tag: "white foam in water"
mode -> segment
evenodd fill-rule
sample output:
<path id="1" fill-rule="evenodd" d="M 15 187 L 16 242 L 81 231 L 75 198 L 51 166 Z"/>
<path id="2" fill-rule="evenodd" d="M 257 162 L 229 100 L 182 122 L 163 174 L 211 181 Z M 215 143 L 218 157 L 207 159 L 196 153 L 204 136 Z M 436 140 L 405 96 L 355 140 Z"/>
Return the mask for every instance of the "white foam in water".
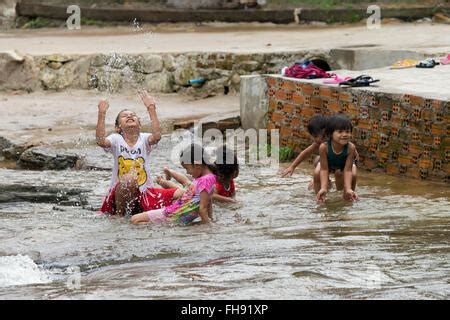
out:
<path id="1" fill-rule="evenodd" d="M 47 283 L 51 281 L 47 273 L 39 268 L 30 257 L 21 255 L 17 255 L 15 256 L 4 256 L 0 257 L 0 287 L 4 287 L 11 286 L 32 284 Z"/>

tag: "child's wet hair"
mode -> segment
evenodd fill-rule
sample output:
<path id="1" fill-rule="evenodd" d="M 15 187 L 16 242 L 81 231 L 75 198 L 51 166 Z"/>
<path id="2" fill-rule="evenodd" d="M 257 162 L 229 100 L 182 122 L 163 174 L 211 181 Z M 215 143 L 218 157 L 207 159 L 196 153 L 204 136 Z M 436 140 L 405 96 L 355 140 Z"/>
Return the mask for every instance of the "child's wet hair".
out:
<path id="1" fill-rule="evenodd" d="M 180 163 L 183 165 L 188 165 L 199 164 L 208 165 L 206 166 L 212 165 L 212 162 L 210 158 L 201 145 L 194 143 L 192 143 L 187 147 L 182 150 L 180 154 Z"/>
<path id="2" fill-rule="evenodd" d="M 216 159 L 214 163 L 211 156 L 207 153 L 201 145 L 194 143 L 192 143 L 180 153 L 180 162 L 182 165 L 193 164 L 197 164 L 206 165 L 212 172 L 215 175 L 221 180 L 227 182 L 233 178 L 239 170 L 239 166 L 236 153 L 225 146 L 220 147 L 216 149 Z"/>
<path id="3" fill-rule="evenodd" d="M 353 128 L 351 121 L 344 115 L 342 114 L 338 114 L 328 118 L 326 130 L 326 135 L 331 137 L 334 131 L 339 130 L 348 130 L 351 132 Z"/>
<path id="4" fill-rule="evenodd" d="M 231 180 L 239 171 L 239 166 L 237 157 L 235 152 L 224 145 L 224 146 L 217 148 L 216 153 L 216 159 L 213 172 L 223 180 L 227 182 Z"/>
<path id="5" fill-rule="evenodd" d="M 328 117 L 323 115 L 314 115 L 309 121 L 307 127 L 307 129 L 311 136 L 315 137 L 323 134 L 326 129 L 328 120 Z"/>

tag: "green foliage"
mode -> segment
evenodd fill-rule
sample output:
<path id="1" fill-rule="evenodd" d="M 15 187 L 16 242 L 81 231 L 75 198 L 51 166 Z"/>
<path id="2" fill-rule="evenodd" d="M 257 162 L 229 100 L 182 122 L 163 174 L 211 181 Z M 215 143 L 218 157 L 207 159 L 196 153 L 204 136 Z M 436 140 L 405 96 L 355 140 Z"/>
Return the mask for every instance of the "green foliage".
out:
<path id="1" fill-rule="evenodd" d="M 354 23 L 358 22 L 362 20 L 361 16 L 358 14 L 354 14 L 351 18 L 351 22 Z"/>
<path id="2" fill-rule="evenodd" d="M 104 22 L 97 20 L 83 17 L 82 16 L 80 20 L 81 24 L 81 25 L 98 26 L 103 26 L 104 24 Z"/>
<path id="3" fill-rule="evenodd" d="M 289 147 L 281 147 L 279 151 L 279 161 L 284 162 L 292 160 L 295 156 L 294 150 Z"/>
<path id="4" fill-rule="evenodd" d="M 38 17 L 32 19 L 26 23 L 24 24 L 22 28 L 27 29 L 34 29 L 47 27 L 50 25 L 50 21 L 44 18 Z"/>
<path id="5" fill-rule="evenodd" d="M 276 154 L 278 154 L 278 158 L 280 162 L 286 162 L 292 160 L 295 156 L 294 150 L 291 148 L 286 146 L 278 148 L 277 147 L 273 147 L 269 144 L 261 144 L 259 145 L 251 145 L 248 151 L 249 155 L 250 154 L 256 155 L 257 159 L 257 160 L 261 160 L 261 156 L 265 156 L 267 154 L 268 158 L 272 156 L 272 151 Z M 266 154 L 262 154 L 265 150 Z"/>

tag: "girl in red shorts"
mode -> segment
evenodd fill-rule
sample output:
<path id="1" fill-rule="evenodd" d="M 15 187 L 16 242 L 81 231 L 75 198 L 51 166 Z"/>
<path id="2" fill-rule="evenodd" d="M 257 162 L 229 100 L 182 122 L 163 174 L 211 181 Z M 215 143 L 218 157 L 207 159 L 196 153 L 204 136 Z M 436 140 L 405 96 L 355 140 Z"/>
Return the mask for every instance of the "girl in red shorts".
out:
<path id="1" fill-rule="evenodd" d="M 157 189 L 153 187 L 150 175 L 150 153 L 161 137 L 159 121 L 156 112 L 155 100 L 146 92 L 138 92 L 148 112 L 152 125 L 152 133 L 140 133 L 141 125 L 136 113 L 126 109 L 118 113 L 115 123 L 116 132 L 105 138 L 105 116 L 109 105 L 106 100 L 100 100 L 98 107 L 98 120 L 96 130 L 96 143 L 107 152 L 112 153 L 114 160 L 113 173 L 108 194 L 104 200 L 100 212 L 112 214 L 131 215 L 145 211 L 157 209 L 170 205 L 173 200 L 181 196 L 182 192 L 175 189 Z"/>

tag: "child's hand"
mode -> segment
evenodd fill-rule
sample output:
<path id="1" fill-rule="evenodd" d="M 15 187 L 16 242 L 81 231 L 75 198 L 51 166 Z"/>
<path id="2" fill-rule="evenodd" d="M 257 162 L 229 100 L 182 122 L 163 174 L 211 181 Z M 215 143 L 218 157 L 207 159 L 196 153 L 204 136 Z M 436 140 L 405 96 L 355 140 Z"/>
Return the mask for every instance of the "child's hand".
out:
<path id="1" fill-rule="evenodd" d="M 283 176 L 283 178 L 288 176 L 291 177 L 294 171 L 294 168 L 290 166 L 284 170 L 281 175 L 282 178 Z"/>
<path id="2" fill-rule="evenodd" d="M 163 172 L 164 170 L 166 180 L 171 180 L 171 176 L 172 177 L 170 169 L 168 167 L 164 167 Z"/>
<path id="3" fill-rule="evenodd" d="M 316 199 L 318 203 L 323 203 L 325 202 L 327 190 L 325 189 L 320 189 L 316 196 Z"/>
<path id="4" fill-rule="evenodd" d="M 350 189 L 351 190 L 346 190 L 344 193 L 344 199 L 350 201 L 357 201 L 359 198 L 357 194 L 357 193 Z"/>
<path id="5" fill-rule="evenodd" d="M 148 92 L 144 90 L 145 91 L 138 91 L 138 93 L 140 97 L 147 109 L 154 108 L 156 107 L 156 103 L 154 99 Z"/>
<path id="6" fill-rule="evenodd" d="M 109 104 L 107 100 L 102 99 L 102 101 L 101 99 L 98 105 L 98 109 L 100 113 L 106 113 L 107 109 L 109 108 Z"/>

